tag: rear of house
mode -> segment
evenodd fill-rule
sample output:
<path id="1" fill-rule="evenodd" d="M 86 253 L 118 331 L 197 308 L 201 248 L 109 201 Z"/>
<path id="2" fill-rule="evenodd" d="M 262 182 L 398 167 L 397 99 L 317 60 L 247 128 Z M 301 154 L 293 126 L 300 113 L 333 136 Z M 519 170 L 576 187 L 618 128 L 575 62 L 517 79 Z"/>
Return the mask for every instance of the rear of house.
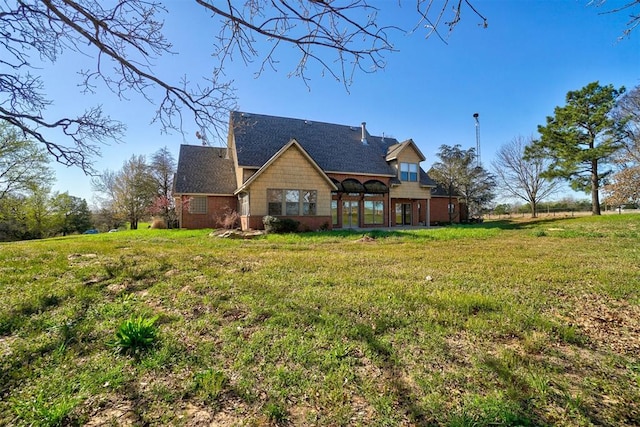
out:
<path id="1" fill-rule="evenodd" d="M 426 159 L 412 140 L 400 142 L 393 138 L 369 135 L 364 122 L 359 126 L 338 125 L 304 120 L 238 112 L 231 113 L 227 148 L 181 145 L 174 192 L 179 213 L 180 226 L 186 228 L 218 228 L 228 215 L 237 213 L 242 229 L 261 229 L 263 216 L 269 215 L 298 221 L 302 230 L 354 228 L 371 228 L 427 225 L 443 219 L 432 219 L 433 193 L 437 187 L 420 165 Z M 454 198 L 454 209 L 459 209 L 458 199 Z"/>

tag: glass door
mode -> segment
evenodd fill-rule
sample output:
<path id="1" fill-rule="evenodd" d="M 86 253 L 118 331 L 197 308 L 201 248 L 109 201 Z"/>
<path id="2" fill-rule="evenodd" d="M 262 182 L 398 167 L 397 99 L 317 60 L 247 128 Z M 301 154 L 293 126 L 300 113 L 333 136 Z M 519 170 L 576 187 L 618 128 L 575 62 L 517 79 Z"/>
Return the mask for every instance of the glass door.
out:
<path id="1" fill-rule="evenodd" d="M 352 228 L 359 227 L 359 202 L 354 200 L 344 200 L 342 203 L 342 228 Z"/>
<path id="2" fill-rule="evenodd" d="M 396 219 L 396 225 L 400 226 L 403 225 L 412 225 L 412 205 L 409 203 L 395 203 Z"/>

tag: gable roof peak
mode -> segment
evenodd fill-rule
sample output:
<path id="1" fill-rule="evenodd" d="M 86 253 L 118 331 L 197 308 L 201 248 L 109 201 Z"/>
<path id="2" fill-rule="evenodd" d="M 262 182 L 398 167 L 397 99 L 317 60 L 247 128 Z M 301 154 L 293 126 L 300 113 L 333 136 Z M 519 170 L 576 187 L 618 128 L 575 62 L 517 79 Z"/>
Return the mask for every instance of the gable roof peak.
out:
<path id="1" fill-rule="evenodd" d="M 412 139 L 411 138 L 401 143 L 397 143 L 389 146 L 387 150 L 386 159 L 388 161 L 395 160 L 403 150 L 404 151 L 406 148 L 411 146 L 418 155 L 423 162 L 426 158 L 424 155 Z"/>

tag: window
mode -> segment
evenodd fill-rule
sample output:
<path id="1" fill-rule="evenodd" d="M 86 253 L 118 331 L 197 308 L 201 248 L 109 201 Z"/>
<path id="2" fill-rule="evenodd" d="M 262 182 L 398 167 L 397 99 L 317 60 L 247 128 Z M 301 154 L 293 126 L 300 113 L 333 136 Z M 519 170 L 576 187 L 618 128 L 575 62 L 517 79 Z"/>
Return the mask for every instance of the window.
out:
<path id="1" fill-rule="evenodd" d="M 316 215 L 316 205 L 317 191 L 308 191 L 304 190 L 306 191 L 302 191 L 302 198 L 303 206 L 302 215 Z"/>
<path id="2" fill-rule="evenodd" d="M 365 224 L 383 224 L 383 201 L 364 200 L 364 220 Z"/>
<path id="3" fill-rule="evenodd" d="M 275 216 L 282 215 L 282 211 L 283 191 L 281 190 L 273 190 L 269 189 L 267 190 L 268 208 L 268 214 Z"/>
<path id="4" fill-rule="evenodd" d="M 317 191 L 313 190 L 293 190 L 267 189 L 268 211 L 269 215 L 279 216 L 284 215 L 290 216 L 309 215 L 316 215 L 317 201 Z"/>
<path id="5" fill-rule="evenodd" d="M 203 196 L 198 197 L 192 197 L 189 202 L 189 213 L 194 214 L 207 214 L 207 197 Z"/>
<path id="6" fill-rule="evenodd" d="M 336 200 L 332 200 L 331 202 L 331 206 L 332 224 L 335 226 L 339 225 L 338 224 L 338 201 Z"/>
<path id="7" fill-rule="evenodd" d="M 292 216 L 299 215 L 300 211 L 300 194 L 299 190 L 285 190 L 286 200 L 286 215 Z"/>
<path id="8" fill-rule="evenodd" d="M 400 177 L 401 181 L 405 181 L 416 182 L 418 181 L 418 164 L 414 163 L 400 163 Z"/>
<path id="9" fill-rule="evenodd" d="M 241 213 L 239 213 L 243 216 L 248 216 L 249 214 L 249 195 L 245 193 L 240 196 Z"/>

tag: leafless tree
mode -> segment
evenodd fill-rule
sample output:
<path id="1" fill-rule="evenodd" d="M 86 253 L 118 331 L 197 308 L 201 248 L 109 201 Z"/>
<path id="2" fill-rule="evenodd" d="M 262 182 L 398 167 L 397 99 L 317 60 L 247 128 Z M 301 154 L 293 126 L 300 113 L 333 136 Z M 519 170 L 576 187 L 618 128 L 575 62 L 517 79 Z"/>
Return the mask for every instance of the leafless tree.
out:
<path id="1" fill-rule="evenodd" d="M 158 57 L 172 54 L 172 46 L 163 33 L 163 18 L 168 13 L 161 3 L 151 0 L 120 0 L 116 2 L 103 2 L 95 0 L 0 0 L 0 118 L 19 128 L 24 134 L 44 145 L 59 162 L 80 167 L 87 172 L 93 172 L 92 160 L 99 152 L 101 143 L 120 140 L 125 132 L 125 125 L 106 116 L 100 106 L 89 107 L 79 116 L 49 117 L 46 109 L 53 101 L 47 97 L 44 82 L 39 74 L 38 61 L 53 64 L 66 52 L 76 52 L 96 60 L 91 68 L 80 71 L 82 89 L 90 93 L 108 89 L 124 100 L 132 93 L 138 93 L 157 105 L 154 120 L 161 125 L 162 131 L 184 131 L 184 123 L 193 123 L 204 133 L 224 133 L 229 110 L 236 105 L 232 84 L 223 73 L 226 61 L 235 55 L 248 63 L 257 61 L 258 74 L 267 67 L 276 67 L 276 51 L 283 46 L 294 46 L 300 53 L 300 60 L 290 73 L 308 82 L 305 72 L 313 62 L 326 73 L 348 86 L 356 71 L 372 72 L 385 66 L 385 55 L 394 50 L 389 34 L 400 29 L 391 23 L 384 25 L 389 16 L 379 19 L 378 10 L 363 0 L 330 1 L 316 0 L 248 0 L 243 2 L 195 0 L 220 28 L 212 47 L 218 60 L 217 65 L 200 85 L 185 78 L 180 82 L 170 82 L 159 75 L 153 64 Z M 470 9 L 486 28 L 487 21 L 468 0 L 414 0 L 418 19 L 414 30 L 424 29 L 426 38 L 433 34 L 445 40 L 443 32 L 452 30 L 460 21 L 462 9 Z M 268 51 L 260 52 L 266 44 Z"/>
<path id="2" fill-rule="evenodd" d="M 559 183 L 556 179 L 545 178 L 541 175 L 548 167 L 548 161 L 543 158 L 525 158 L 525 148 L 532 145 L 533 138 L 519 136 L 500 147 L 492 164 L 493 169 L 498 181 L 501 190 L 508 195 L 523 200 L 529 204 L 531 208 L 532 217 L 537 217 L 537 207 L 539 203 L 557 190 Z"/>
<path id="3" fill-rule="evenodd" d="M 620 121 L 624 122 L 626 137 L 624 141 L 624 148 L 622 156 L 640 165 L 640 84 L 621 97 L 617 104 L 614 114 Z"/>
<path id="4" fill-rule="evenodd" d="M 150 165 L 150 171 L 156 186 L 156 194 L 153 206 L 156 213 L 161 215 L 165 222 L 168 228 L 172 228 L 176 219 L 175 204 L 172 192 L 174 175 L 176 172 L 176 162 L 171 153 L 166 146 L 152 154 Z"/>
<path id="5" fill-rule="evenodd" d="M 608 204 L 620 206 L 628 203 L 640 205 L 640 86 L 636 86 L 620 98 L 613 115 L 624 124 L 625 135 L 623 148 L 616 153 L 613 160 L 616 171 L 608 180 L 603 189 Z"/>
<path id="6" fill-rule="evenodd" d="M 132 230 L 137 228 L 139 220 L 145 216 L 156 195 L 156 182 L 152 174 L 150 166 L 146 162 L 146 157 L 133 155 L 130 159 L 124 162 L 122 168 L 117 172 L 106 171 L 99 176 L 92 179 L 93 190 L 103 194 L 102 207 L 110 210 L 117 215 L 128 220 Z"/>

